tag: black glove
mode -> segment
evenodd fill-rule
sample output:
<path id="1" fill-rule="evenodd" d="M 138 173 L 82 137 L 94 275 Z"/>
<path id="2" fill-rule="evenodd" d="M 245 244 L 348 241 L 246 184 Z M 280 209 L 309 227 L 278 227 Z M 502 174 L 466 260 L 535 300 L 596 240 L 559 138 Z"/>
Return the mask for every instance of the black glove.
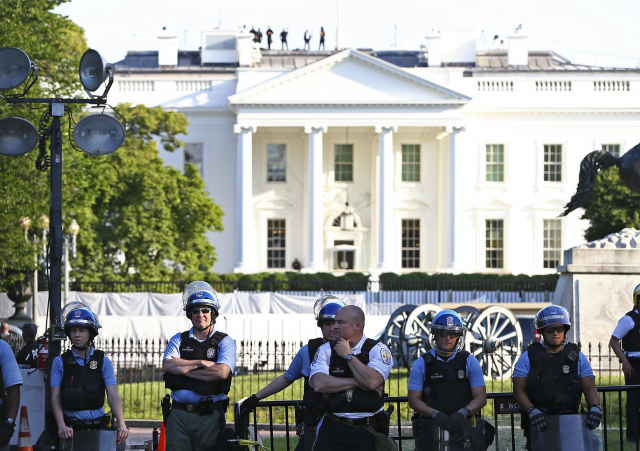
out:
<path id="1" fill-rule="evenodd" d="M 0 447 L 3 447 L 8 444 L 10 440 L 14 433 L 15 427 L 15 423 L 4 422 L 0 424 Z"/>
<path id="2" fill-rule="evenodd" d="M 450 427 L 449 431 L 455 434 L 462 432 L 464 428 L 466 422 L 466 418 L 468 418 L 470 414 L 470 410 L 468 408 L 464 407 L 450 416 L 449 419 L 449 423 Z"/>
<path id="3" fill-rule="evenodd" d="M 432 412 L 431 416 L 434 421 L 440 428 L 448 431 L 449 430 L 450 418 L 449 416 L 439 411 L 435 410 L 436 411 Z"/>
<path id="4" fill-rule="evenodd" d="M 548 425 L 547 421 L 543 413 L 538 409 L 533 406 L 532 405 L 527 412 L 529 416 L 531 426 L 535 427 L 539 432 L 544 432 Z"/>
<path id="5" fill-rule="evenodd" d="M 602 412 L 599 406 L 593 405 L 587 413 L 586 418 L 586 425 L 589 430 L 596 429 L 600 425 L 602 418 Z"/>
<path id="6" fill-rule="evenodd" d="M 241 405 L 241 409 L 240 414 L 243 416 L 250 411 L 254 409 L 257 405 L 259 401 L 256 396 L 256 394 L 252 395 L 244 401 Z"/>

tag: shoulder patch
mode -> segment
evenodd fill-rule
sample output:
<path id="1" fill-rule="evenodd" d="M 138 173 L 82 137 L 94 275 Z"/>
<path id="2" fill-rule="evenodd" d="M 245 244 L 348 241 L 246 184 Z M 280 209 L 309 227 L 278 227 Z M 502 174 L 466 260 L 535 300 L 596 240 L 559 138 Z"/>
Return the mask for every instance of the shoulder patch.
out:
<path id="1" fill-rule="evenodd" d="M 387 348 L 383 347 L 380 352 L 381 352 L 381 357 L 384 364 L 389 365 L 391 364 L 391 359 L 392 357 L 390 352 Z"/>

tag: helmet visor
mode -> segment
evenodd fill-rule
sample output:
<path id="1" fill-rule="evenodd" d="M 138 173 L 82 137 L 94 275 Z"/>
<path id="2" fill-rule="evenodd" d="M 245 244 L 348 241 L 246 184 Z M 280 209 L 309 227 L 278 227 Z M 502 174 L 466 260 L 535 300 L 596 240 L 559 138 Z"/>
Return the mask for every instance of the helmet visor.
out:
<path id="1" fill-rule="evenodd" d="M 315 302 L 313 311 L 315 319 L 318 320 L 320 315 L 320 313 L 325 306 L 331 303 L 341 304 L 343 307 L 347 305 L 341 299 L 336 296 L 332 295 L 326 295 L 321 297 Z"/>
<path id="2" fill-rule="evenodd" d="M 182 300 L 184 309 L 186 310 L 188 304 L 193 306 L 198 303 L 193 301 L 189 303 L 189 299 L 196 293 L 201 292 L 207 292 L 212 294 L 216 292 L 211 285 L 206 282 L 202 281 L 196 281 L 189 284 L 185 290 L 184 289 Z M 206 298 L 205 299 L 204 304 L 212 304 L 216 303 Z"/>

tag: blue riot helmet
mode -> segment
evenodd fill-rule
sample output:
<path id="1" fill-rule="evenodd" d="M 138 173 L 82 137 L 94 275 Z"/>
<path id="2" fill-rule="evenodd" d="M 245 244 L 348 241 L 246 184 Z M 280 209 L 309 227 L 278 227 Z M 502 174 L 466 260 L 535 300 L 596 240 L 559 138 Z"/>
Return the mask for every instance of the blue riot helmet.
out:
<path id="1" fill-rule="evenodd" d="M 633 295 L 633 300 L 634 306 L 636 309 L 639 305 L 640 295 L 640 285 L 637 285 L 634 290 Z"/>
<path id="2" fill-rule="evenodd" d="M 467 329 L 464 325 L 463 321 L 459 314 L 452 310 L 442 310 L 435 315 L 431 324 L 431 347 L 440 352 L 449 352 L 458 351 L 464 349 L 464 342 Z M 457 338 L 453 351 L 439 348 L 436 338 L 438 335 L 445 336 L 445 334 Z"/>
<path id="3" fill-rule="evenodd" d="M 571 320 L 568 311 L 563 307 L 555 305 L 551 305 L 543 308 L 536 314 L 534 321 L 534 327 L 539 332 L 547 326 L 552 325 L 565 325 L 565 332 L 569 330 L 571 326 Z"/>
<path id="4" fill-rule="evenodd" d="M 338 310 L 347 305 L 341 299 L 333 295 L 323 295 L 314 303 L 314 316 L 318 323 L 318 327 L 321 327 L 321 321 L 335 321 L 335 316 Z"/>
<path id="5" fill-rule="evenodd" d="M 69 336 L 71 327 L 84 327 L 90 330 L 92 340 L 98 334 L 101 327 L 98 316 L 85 304 L 78 301 L 74 301 L 64 306 L 61 313 L 61 319 L 65 334 Z"/>
<path id="6" fill-rule="evenodd" d="M 183 292 L 183 309 L 186 313 L 186 316 L 191 320 L 191 309 L 196 306 L 211 307 L 212 309 L 212 324 L 219 313 L 220 305 L 217 294 L 211 285 L 203 281 L 194 281 L 187 286 Z"/>

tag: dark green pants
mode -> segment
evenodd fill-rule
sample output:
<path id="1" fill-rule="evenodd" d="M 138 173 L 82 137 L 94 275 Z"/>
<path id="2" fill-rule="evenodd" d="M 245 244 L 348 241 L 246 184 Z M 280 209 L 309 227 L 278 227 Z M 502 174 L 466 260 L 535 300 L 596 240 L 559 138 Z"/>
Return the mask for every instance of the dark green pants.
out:
<path id="1" fill-rule="evenodd" d="M 220 431 L 220 413 L 216 410 L 211 414 L 202 416 L 196 413 L 173 409 L 166 423 L 166 435 L 167 451 L 211 451 L 217 449 L 218 436 Z"/>

